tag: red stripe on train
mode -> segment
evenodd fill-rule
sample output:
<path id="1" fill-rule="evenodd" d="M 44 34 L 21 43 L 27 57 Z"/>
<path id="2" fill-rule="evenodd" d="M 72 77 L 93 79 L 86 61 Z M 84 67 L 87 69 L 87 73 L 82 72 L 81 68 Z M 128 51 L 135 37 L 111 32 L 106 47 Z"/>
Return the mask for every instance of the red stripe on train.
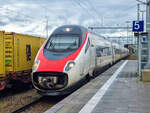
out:
<path id="1" fill-rule="evenodd" d="M 65 66 L 67 62 L 71 60 L 72 61 L 74 61 L 79 54 L 83 47 L 87 39 L 88 32 L 87 31 L 85 39 L 83 43 L 79 49 L 71 55 L 63 59 L 52 61 L 53 60 L 49 60 L 43 55 L 43 51 L 44 45 L 40 52 L 37 58 L 37 60 L 40 60 L 40 64 L 36 72 L 47 71 L 62 72 L 63 72 L 64 66 Z"/>

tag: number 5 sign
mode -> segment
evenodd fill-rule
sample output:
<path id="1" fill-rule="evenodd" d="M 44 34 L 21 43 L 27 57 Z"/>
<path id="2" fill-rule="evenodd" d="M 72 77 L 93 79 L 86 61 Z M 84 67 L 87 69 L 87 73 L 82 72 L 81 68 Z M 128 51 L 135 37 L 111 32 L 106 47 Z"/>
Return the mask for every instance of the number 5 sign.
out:
<path id="1" fill-rule="evenodd" d="M 133 25 L 132 30 L 134 32 L 143 32 L 144 30 L 144 21 L 133 21 Z"/>

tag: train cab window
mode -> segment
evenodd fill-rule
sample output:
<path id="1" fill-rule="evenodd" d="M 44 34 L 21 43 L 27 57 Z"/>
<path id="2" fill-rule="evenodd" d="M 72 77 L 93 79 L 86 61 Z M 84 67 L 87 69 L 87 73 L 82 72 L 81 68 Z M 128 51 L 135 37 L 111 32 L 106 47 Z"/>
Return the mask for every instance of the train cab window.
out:
<path id="1" fill-rule="evenodd" d="M 90 45 L 90 43 L 89 38 L 85 48 L 85 53 L 86 53 Z"/>
<path id="2" fill-rule="evenodd" d="M 56 36 L 52 36 L 49 40 L 45 47 L 45 49 L 49 50 L 50 51 L 56 51 L 54 52 L 61 51 L 65 51 L 63 52 L 68 51 L 77 50 L 78 49 L 80 44 L 79 43 L 79 37 L 75 35 L 69 35 L 71 36 L 65 35 L 67 36 L 63 35 L 60 35 Z"/>

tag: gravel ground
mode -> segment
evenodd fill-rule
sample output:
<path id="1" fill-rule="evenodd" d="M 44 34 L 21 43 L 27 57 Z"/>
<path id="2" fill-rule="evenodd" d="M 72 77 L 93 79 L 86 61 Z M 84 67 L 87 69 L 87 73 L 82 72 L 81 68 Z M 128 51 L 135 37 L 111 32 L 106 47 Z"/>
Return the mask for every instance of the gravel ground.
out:
<path id="1" fill-rule="evenodd" d="M 35 89 L 33 89 L 28 91 L 14 95 L 10 96 L 12 95 L 7 96 L 3 98 L 0 98 L 0 113 L 10 113 L 15 110 L 22 106 L 35 100 L 41 96 L 39 95 L 38 95 Z"/>
<path id="2" fill-rule="evenodd" d="M 42 113 L 46 111 L 48 109 L 49 109 L 54 105 L 66 97 L 67 96 L 62 96 L 58 97 L 44 97 L 36 104 L 30 107 L 30 108 L 23 112 L 21 113 Z"/>
<path id="3" fill-rule="evenodd" d="M 10 95 L 3 97 L 0 98 L 0 113 L 10 113 L 19 108 L 36 100 L 41 97 L 36 91 L 37 90 L 33 89 L 31 90 L 17 94 L 13 95 Z M 67 95 L 65 96 L 59 96 L 53 97 L 49 96 L 47 97 L 43 97 L 36 103 L 35 103 L 26 110 L 23 112 L 21 113 L 42 113 L 53 106 L 54 105 L 58 102 L 65 98 Z"/>

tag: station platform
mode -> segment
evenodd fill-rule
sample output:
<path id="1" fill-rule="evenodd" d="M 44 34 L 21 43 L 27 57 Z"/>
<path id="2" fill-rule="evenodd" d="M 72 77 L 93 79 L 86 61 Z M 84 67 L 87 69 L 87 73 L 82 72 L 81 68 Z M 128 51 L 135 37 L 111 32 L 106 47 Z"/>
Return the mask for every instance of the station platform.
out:
<path id="1" fill-rule="evenodd" d="M 73 93 L 63 100 L 58 103 L 44 113 L 150 113 L 150 83 L 148 82 L 142 82 L 140 81 L 138 76 L 137 75 L 137 61 L 135 60 L 130 60 L 128 61 L 122 60 L 94 79 Z"/>

